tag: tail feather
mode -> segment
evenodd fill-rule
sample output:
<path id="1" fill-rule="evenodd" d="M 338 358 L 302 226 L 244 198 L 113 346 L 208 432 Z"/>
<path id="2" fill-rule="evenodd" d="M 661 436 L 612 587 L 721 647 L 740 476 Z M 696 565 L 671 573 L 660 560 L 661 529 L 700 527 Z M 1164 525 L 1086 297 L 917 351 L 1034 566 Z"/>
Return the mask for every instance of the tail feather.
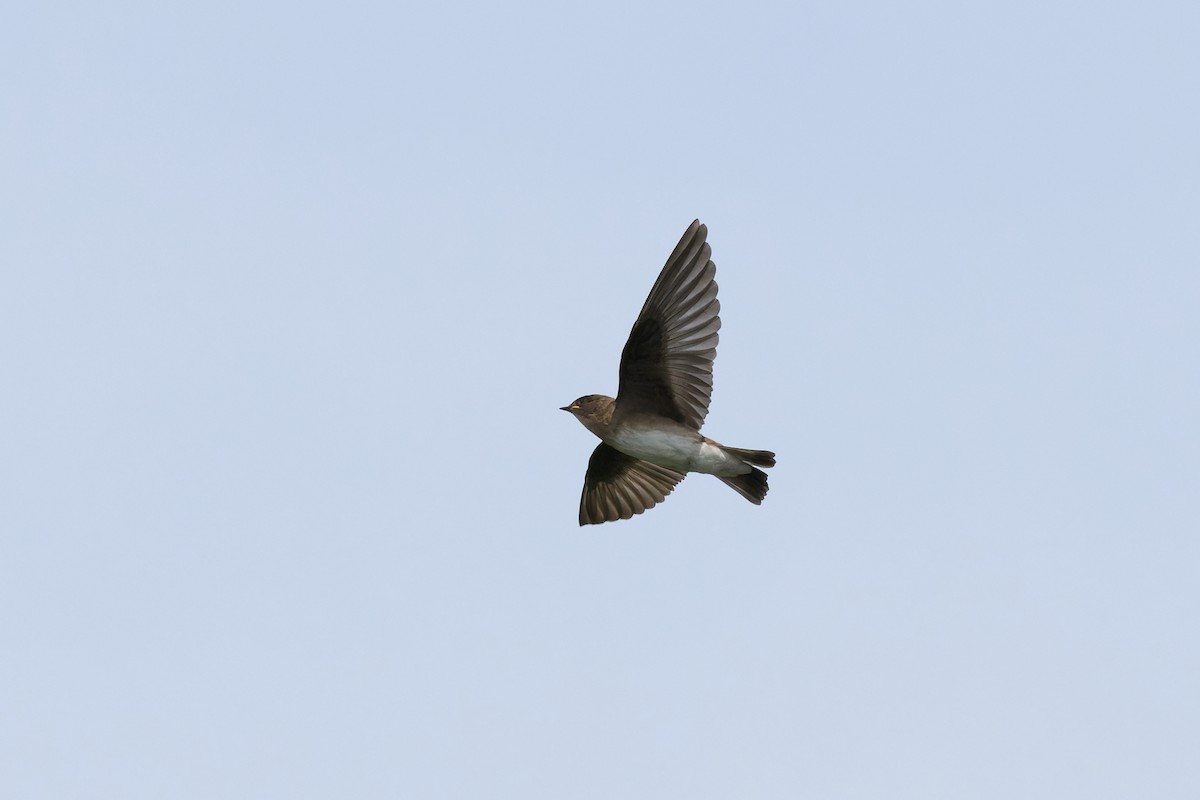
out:
<path id="1" fill-rule="evenodd" d="M 765 497 L 768 491 L 767 474 L 758 469 L 751 466 L 751 472 L 735 476 L 716 476 L 723 482 L 735 490 L 753 504 L 759 505 Z M 738 451 L 731 448 L 725 448 L 737 454 L 744 453 L 759 452 L 763 451 Z M 775 463 L 772 457 L 771 464 Z"/>
<path id="2" fill-rule="evenodd" d="M 774 467 L 776 463 L 774 453 L 769 451 L 744 449 L 725 446 L 721 445 L 723 449 L 730 454 L 748 463 L 753 465 L 767 468 Z"/>

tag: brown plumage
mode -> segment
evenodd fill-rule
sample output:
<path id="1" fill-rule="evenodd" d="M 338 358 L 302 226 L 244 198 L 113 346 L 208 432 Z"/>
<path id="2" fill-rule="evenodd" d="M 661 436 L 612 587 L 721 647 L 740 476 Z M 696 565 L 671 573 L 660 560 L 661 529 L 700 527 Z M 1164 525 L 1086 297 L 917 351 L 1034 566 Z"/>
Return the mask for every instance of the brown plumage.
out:
<path id="1" fill-rule="evenodd" d="M 768 491 L 767 475 L 755 467 L 773 467 L 776 461 L 772 452 L 726 447 L 700 434 L 712 395 L 712 368 L 721 325 L 714 270 L 706 227 L 697 220 L 685 232 L 653 286 L 632 329 L 621 356 L 617 398 L 586 394 L 565 408 L 602 441 L 590 459 L 580 505 L 579 523 L 584 525 L 629 518 L 661 502 L 690 471 L 712 473 L 752 503 L 760 504 Z"/>

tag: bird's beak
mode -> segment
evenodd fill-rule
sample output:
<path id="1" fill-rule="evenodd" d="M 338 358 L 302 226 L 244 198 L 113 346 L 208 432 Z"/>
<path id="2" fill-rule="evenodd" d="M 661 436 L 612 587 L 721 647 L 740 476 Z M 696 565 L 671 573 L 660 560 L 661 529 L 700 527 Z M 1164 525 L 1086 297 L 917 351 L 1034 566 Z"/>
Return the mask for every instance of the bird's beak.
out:
<path id="1" fill-rule="evenodd" d="M 567 411 L 571 411 L 571 407 L 567 406 L 569 407 L 561 407 L 560 410 Z"/>

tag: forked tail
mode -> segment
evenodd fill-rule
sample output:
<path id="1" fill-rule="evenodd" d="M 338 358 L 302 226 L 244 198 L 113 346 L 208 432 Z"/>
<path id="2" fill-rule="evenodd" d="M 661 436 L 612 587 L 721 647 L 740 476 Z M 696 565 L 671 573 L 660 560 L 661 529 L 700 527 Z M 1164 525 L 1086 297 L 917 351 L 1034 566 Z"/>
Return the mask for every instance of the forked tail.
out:
<path id="1" fill-rule="evenodd" d="M 716 476 L 723 482 L 732 488 L 752 503 L 759 505 L 765 497 L 769 489 L 766 473 L 751 466 L 751 472 L 736 476 Z"/>
<path id="2" fill-rule="evenodd" d="M 775 454 L 769 451 L 745 449 L 721 446 L 726 452 L 752 466 L 750 473 L 734 476 L 717 476 L 725 483 L 755 505 L 761 504 L 769 489 L 767 475 L 755 467 L 758 466 L 770 468 L 775 466 Z"/>
<path id="3" fill-rule="evenodd" d="M 776 462 L 774 453 L 769 451 L 744 449 L 731 447 L 722 445 L 722 449 L 745 462 L 759 467 L 770 468 L 775 466 Z"/>

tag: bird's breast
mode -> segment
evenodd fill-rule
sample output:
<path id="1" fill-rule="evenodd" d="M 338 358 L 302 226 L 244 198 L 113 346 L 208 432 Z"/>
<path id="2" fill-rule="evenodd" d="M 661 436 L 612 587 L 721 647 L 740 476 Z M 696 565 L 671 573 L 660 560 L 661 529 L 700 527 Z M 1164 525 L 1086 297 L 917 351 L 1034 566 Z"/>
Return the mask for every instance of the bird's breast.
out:
<path id="1" fill-rule="evenodd" d="M 697 472 L 729 476 L 744 474 L 749 471 L 749 467 L 716 444 L 706 440 L 698 433 L 679 426 L 666 426 L 659 428 L 652 425 L 617 425 L 609 430 L 605 440 L 608 444 L 630 456 L 681 472 Z"/>
<path id="2" fill-rule="evenodd" d="M 703 443 L 699 434 L 690 434 L 682 432 L 632 428 L 619 426 L 614 430 L 610 430 L 608 440 L 609 444 L 628 455 L 665 467 L 682 472 L 691 471 L 693 462 L 699 454 Z"/>

